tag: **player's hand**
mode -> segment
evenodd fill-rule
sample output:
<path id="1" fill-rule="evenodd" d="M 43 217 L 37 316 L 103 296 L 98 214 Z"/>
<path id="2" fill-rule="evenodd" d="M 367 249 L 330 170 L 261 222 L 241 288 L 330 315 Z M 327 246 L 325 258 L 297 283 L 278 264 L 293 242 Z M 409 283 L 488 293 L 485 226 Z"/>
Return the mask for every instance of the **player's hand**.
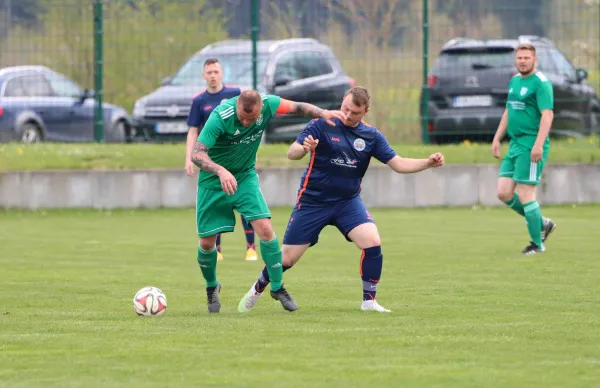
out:
<path id="1" fill-rule="evenodd" d="M 501 148 L 500 141 L 497 140 L 493 140 L 492 145 L 492 154 L 494 158 L 499 159 L 501 155 Z"/>
<path id="2" fill-rule="evenodd" d="M 346 116 L 343 112 L 336 110 L 323 110 L 321 113 L 321 118 L 325 119 L 328 124 L 332 126 L 336 125 L 333 119 L 336 118 L 342 121 L 345 121 L 346 117 Z"/>
<path id="3" fill-rule="evenodd" d="M 228 195 L 234 194 L 237 190 L 238 184 L 237 186 L 237 181 L 233 175 L 226 169 L 222 168 L 219 172 L 218 176 L 219 176 L 221 183 L 222 188 L 224 192 Z"/>
<path id="4" fill-rule="evenodd" d="M 428 164 L 430 168 L 435 168 L 440 167 L 444 165 L 444 158 L 443 154 L 438 152 L 431 155 L 428 159 Z"/>
<path id="5" fill-rule="evenodd" d="M 195 165 L 189 160 L 187 160 L 185 164 L 185 170 L 188 176 L 193 176 L 195 173 Z"/>
<path id="6" fill-rule="evenodd" d="M 531 158 L 532 162 L 539 162 L 542 158 L 543 152 L 543 148 L 542 146 L 534 145 L 534 146 L 531 153 Z"/>
<path id="7" fill-rule="evenodd" d="M 312 135 L 310 135 L 304 138 L 303 145 L 304 151 L 307 153 L 311 152 L 315 150 L 318 144 L 319 140 L 312 137 Z"/>

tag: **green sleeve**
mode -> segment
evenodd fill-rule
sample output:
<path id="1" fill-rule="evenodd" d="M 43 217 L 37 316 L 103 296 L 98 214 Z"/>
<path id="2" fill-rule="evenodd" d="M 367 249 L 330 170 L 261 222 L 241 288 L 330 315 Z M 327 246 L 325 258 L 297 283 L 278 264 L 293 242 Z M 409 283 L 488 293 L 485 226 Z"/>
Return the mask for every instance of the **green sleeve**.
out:
<path id="1" fill-rule="evenodd" d="M 543 81 L 539 86 L 536 91 L 536 97 L 538 109 L 541 111 L 545 110 L 549 110 L 553 109 L 553 104 L 554 100 L 553 93 L 553 88 L 551 82 L 547 81 Z"/>
<path id="2" fill-rule="evenodd" d="M 198 142 L 200 142 L 207 146 L 208 148 L 212 148 L 215 144 L 217 140 L 224 132 L 224 126 L 223 122 L 219 116 L 219 111 L 218 113 L 215 109 L 210 115 L 203 128 L 198 138 Z"/>
<path id="3" fill-rule="evenodd" d="M 506 90 L 510 91 L 513 86 L 512 86 L 514 78 L 513 76 L 509 82 L 508 89 Z M 507 109 L 509 106 L 509 99 L 507 94 L 507 100 L 505 106 Z"/>
<path id="4" fill-rule="evenodd" d="M 267 95 L 267 100 L 266 102 L 270 109 L 273 115 L 274 115 L 277 110 L 279 107 L 281 102 L 281 98 L 279 96 L 273 95 Z"/>

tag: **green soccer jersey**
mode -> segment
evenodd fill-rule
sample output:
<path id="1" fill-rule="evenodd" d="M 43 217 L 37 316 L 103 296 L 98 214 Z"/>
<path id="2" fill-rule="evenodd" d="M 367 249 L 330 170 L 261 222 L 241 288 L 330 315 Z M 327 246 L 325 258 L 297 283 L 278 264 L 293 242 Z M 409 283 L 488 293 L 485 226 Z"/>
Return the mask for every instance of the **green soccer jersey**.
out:
<path id="1" fill-rule="evenodd" d="M 236 113 L 237 96 L 226 101 L 212 111 L 197 140 L 209 148 L 208 155 L 212 161 L 228 170 L 239 182 L 251 173 L 255 173 L 256 156 L 261 140 L 263 132 L 280 105 L 280 97 L 272 95 L 262 95 L 263 107 L 260 115 L 255 123 L 245 128 L 239 120 Z M 209 172 L 201 171 L 198 180 L 198 187 L 221 189 L 221 185 L 219 177 Z"/>
<path id="2" fill-rule="evenodd" d="M 509 135 L 511 140 L 532 150 L 538 134 L 541 118 L 541 111 L 546 110 L 553 109 L 553 88 L 551 83 L 542 72 L 538 72 L 523 79 L 520 74 L 513 77 L 510 82 L 506 107 L 508 111 L 508 121 L 507 126 Z M 544 146 L 549 147 L 549 137 L 547 137 Z"/>

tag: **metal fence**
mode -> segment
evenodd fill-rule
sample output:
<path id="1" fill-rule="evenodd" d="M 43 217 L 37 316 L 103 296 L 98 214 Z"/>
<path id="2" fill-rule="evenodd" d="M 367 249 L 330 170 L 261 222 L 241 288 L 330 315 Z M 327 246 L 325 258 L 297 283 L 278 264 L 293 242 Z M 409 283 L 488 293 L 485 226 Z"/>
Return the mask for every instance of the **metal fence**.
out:
<path id="1" fill-rule="evenodd" d="M 208 44 L 225 39 L 249 39 L 252 32 L 253 3 L 259 6 L 259 39 L 282 39 L 296 37 L 314 37 L 330 46 L 345 70 L 357 83 L 370 89 L 373 99 L 369 120 L 393 140 L 412 142 L 429 141 L 438 121 L 421 97 L 423 86 L 430 82 L 430 93 L 437 86 L 430 76 L 437 67 L 441 48 L 454 37 L 465 37 L 476 39 L 514 39 L 521 35 L 537 35 L 549 38 L 573 66 L 588 71 L 584 82 L 600 93 L 600 0 L 506 0 L 501 2 L 489 0 L 226 0 L 218 2 L 202 0 L 0 0 L 0 67 L 23 65 L 45 65 L 71 78 L 84 88 L 102 85 L 103 101 L 123 106 L 131 113 L 137 100 L 161 86 L 162 79 L 174 74 L 193 54 Z M 570 110 L 580 110 L 583 118 L 588 119 L 584 98 L 569 95 L 567 88 L 576 89 L 581 85 L 556 64 L 557 74 L 564 76 L 565 92 L 554 97 L 558 100 L 574 98 Z M 576 122 L 570 133 L 586 135 L 586 122 Z M 453 134 L 469 133 L 473 124 L 466 120 Z M 445 75 L 460 74 L 463 69 L 448 67 Z M 487 63 L 469 63 L 477 69 L 495 65 Z M 482 71 L 480 84 L 489 78 Z M 101 1 L 102 15 L 97 13 Z M 97 72 L 99 62 L 103 73 Z"/>

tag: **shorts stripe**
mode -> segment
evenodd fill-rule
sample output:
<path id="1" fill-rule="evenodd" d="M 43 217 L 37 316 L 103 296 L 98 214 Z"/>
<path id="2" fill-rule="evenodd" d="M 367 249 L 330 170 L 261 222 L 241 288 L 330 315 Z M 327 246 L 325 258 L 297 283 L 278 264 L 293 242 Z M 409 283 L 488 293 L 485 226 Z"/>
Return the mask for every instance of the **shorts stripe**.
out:
<path id="1" fill-rule="evenodd" d="M 529 181 L 537 181 L 537 162 L 531 162 L 530 167 Z"/>

